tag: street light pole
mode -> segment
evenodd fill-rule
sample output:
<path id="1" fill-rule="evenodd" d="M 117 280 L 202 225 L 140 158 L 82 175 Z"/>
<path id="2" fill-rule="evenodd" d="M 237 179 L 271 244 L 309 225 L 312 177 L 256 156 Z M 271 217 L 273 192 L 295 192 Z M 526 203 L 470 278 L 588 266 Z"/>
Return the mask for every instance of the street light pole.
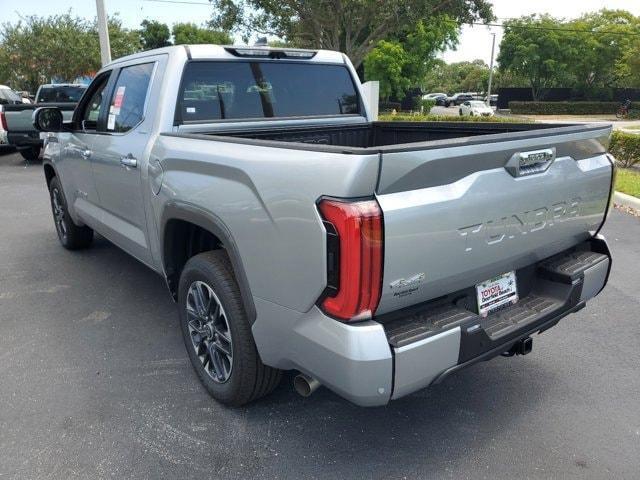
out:
<path id="1" fill-rule="evenodd" d="M 492 44 L 490 64 L 490 69 L 488 85 L 487 98 L 487 105 L 491 106 L 490 105 L 490 100 L 493 74 L 494 56 L 495 45 L 496 33 L 491 33 L 492 37 Z"/>
<path id="2" fill-rule="evenodd" d="M 102 67 L 111 61 L 110 43 L 109 38 L 107 18 L 105 10 L 104 0 L 96 0 L 97 17 L 100 48 Z"/>

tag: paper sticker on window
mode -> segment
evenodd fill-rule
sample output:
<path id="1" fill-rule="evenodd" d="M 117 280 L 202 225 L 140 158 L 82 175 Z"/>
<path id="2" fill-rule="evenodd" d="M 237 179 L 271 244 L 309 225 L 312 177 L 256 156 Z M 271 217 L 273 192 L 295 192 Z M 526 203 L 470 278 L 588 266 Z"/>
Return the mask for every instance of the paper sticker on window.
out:
<path id="1" fill-rule="evenodd" d="M 110 130 L 114 130 L 115 126 L 116 115 L 114 114 L 109 114 L 108 116 L 107 129 Z"/>
<path id="2" fill-rule="evenodd" d="M 123 100 L 125 94 L 126 86 L 119 86 L 116 92 L 113 103 L 113 107 L 119 111 L 120 107 L 122 106 Z"/>
<path id="3" fill-rule="evenodd" d="M 196 108 L 194 107 L 186 107 L 186 113 L 196 113 Z"/>

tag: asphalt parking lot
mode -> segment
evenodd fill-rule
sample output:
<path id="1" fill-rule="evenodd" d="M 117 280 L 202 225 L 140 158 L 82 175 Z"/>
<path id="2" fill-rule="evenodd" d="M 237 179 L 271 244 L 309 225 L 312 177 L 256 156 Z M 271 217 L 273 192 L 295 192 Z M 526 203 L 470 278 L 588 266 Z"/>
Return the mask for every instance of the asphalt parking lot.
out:
<path id="1" fill-rule="evenodd" d="M 307 400 L 294 394 L 289 376 L 271 396 L 245 408 L 231 409 L 218 405 L 205 393 L 188 361 L 177 322 L 176 310 L 160 277 L 99 237 L 89 251 L 67 252 L 58 245 L 40 164 L 26 166 L 19 154 L 0 155 L 0 479 L 193 478 L 398 479 L 411 478 L 462 479 L 545 478 L 640 478 L 640 267 L 640 219 L 613 210 L 605 231 L 614 255 L 614 266 L 608 288 L 585 308 L 534 340 L 533 352 L 525 357 L 501 358 L 469 368 L 431 388 L 374 410 L 356 407 L 323 388 Z"/>

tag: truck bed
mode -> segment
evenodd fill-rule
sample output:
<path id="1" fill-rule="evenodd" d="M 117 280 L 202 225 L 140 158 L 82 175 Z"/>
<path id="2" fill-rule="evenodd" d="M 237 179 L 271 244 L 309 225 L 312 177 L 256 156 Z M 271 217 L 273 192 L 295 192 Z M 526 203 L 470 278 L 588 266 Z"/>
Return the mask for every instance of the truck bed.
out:
<path id="1" fill-rule="evenodd" d="M 372 153 L 372 151 L 390 152 L 414 149 L 441 148 L 445 146 L 466 145 L 488 142 L 514 140 L 606 128 L 601 124 L 587 125 L 573 124 L 454 122 L 370 122 L 370 123 L 346 125 L 329 125 L 305 127 L 276 127 L 246 130 L 232 130 L 207 134 L 216 136 L 216 140 L 265 145 L 269 145 L 274 142 L 273 146 L 283 147 L 281 142 L 301 144 L 293 148 L 338 151 L 342 153 Z"/>

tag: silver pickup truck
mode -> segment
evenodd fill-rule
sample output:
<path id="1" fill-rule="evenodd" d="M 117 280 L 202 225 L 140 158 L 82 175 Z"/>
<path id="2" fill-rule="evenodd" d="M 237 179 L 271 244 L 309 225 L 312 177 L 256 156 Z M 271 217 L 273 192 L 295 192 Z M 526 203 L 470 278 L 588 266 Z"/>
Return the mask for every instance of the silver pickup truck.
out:
<path id="1" fill-rule="evenodd" d="M 360 406 L 382 405 L 441 380 L 461 368 L 495 356 L 530 353 L 533 334 L 544 331 L 597 295 L 606 284 L 611 264 L 609 249 L 600 232 L 610 205 L 614 168 L 607 150 L 610 126 L 485 123 L 409 123 L 372 121 L 358 78 L 347 57 L 335 51 L 193 45 L 153 50 L 116 60 L 101 70 L 80 101 L 70 123 L 54 108 L 39 108 L 33 116 L 38 130 L 48 133 L 44 153 L 44 170 L 58 236 L 66 249 L 88 248 L 96 231 L 163 276 L 177 305 L 187 352 L 203 384 L 213 397 L 226 404 L 240 405 L 269 393 L 278 384 L 283 370 L 297 370 L 294 387 L 306 396 L 321 384 Z"/>

